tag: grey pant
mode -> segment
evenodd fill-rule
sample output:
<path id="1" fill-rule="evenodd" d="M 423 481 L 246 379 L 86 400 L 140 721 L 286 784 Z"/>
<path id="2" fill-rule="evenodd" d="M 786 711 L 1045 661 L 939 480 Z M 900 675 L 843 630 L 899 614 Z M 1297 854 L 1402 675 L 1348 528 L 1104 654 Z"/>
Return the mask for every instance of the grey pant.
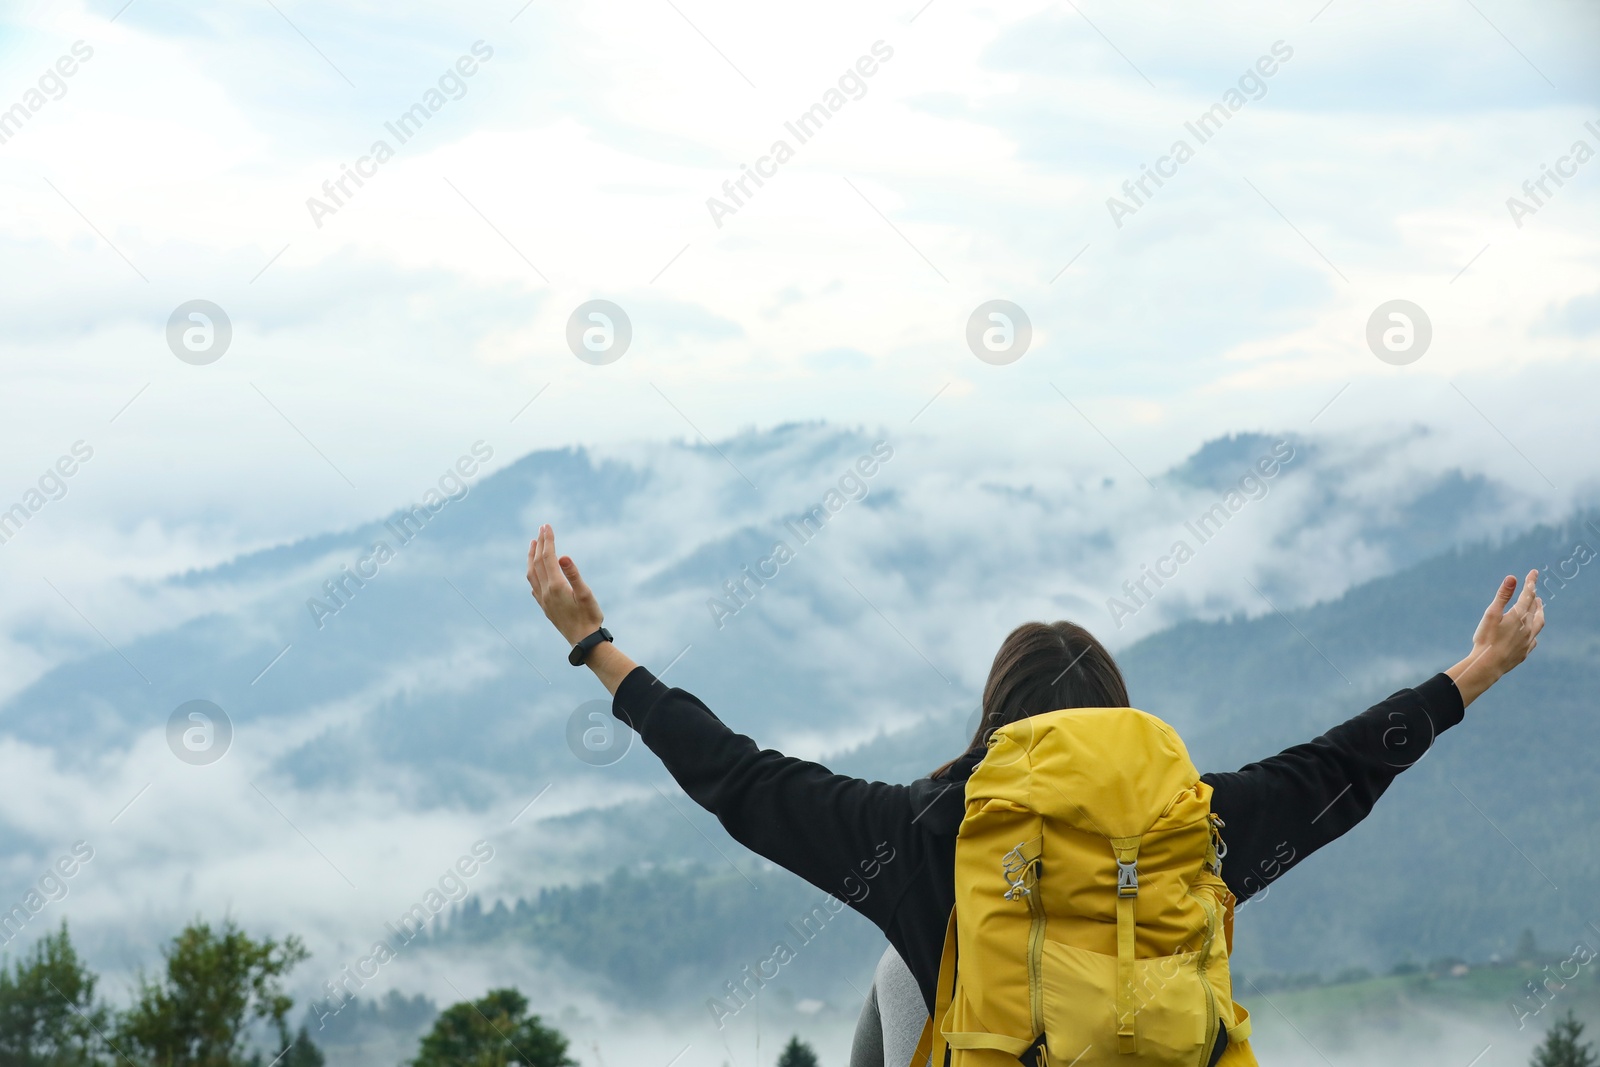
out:
<path id="1" fill-rule="evenodd" d="M 928 1016 L 919 987 L 903 960 L 892 946 L 886 949 L 875 970 L 874 981 L 857 1023 L 851 1050 L 850 1067 L 919 1067 L 910 1063 Z"/>

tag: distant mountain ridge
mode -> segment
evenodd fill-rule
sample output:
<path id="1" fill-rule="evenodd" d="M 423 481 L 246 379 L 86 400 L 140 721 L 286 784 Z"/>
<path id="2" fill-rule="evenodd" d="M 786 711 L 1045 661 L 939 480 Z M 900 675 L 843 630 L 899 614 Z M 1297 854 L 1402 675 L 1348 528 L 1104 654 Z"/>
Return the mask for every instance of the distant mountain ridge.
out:
<path id="1" fill-rule="evenodd" d="M 653 791 L 673 787 L 642 745 L 608 766 L 581 763 L 567 747 L 567 720 L 598 693 L 539 616 L 520 575 L 529 535 L 550 520 L 595 587 L 623 646 L 768 746 L 825 758 L 843 770 L 905 780 L 946 760 L 963 745 L 993 647 L 1025 617 L 1074 617 L 1116 642 L 1149 633 L 1121 650 L 1137 698 L 1169 716 L 1211 766 L 1228 766 L 1297 740 L 1455 657 L 1501 561 L 1565 559 L 1571 547 L 1523 540 L 1465 549 L 1539 511 L 1512 487 L 1426 463 L 1427 432 L 1407 429 L 1382 442 L 1294 439 L 1297 459 L 1138 615 L 1141 629 L 1116 632 L 1103 612 L 1106 598 L 1279 435 L 1237 435 L 1205 446 L 1150 484 L 1093 461 L 939 453 L 937 441 L 894 439 L 895 457 L 732 617 L 716 621 L 706 607 L 881 438 L 862 430 L 803 423 L 716 443 L 601 452 L 570 448 L 532 453 L 478 473 L 329 618 L 307 609 L 405 511 L 132 589 L 164 623 L 108 648 L 75 617 L 41 626 L 34 640 L 60 664 L 0 704 L 1 740 L 17 752 L 15 795 L 53 796 L 56 811 L 95 799 L 60 832 L 27 804 L 0 813 L 1 883 L 23 886 L 63 833 L 99 825 L 139 798 L 106 841 L 104 885 L 76 888 L 72 904 L 110 943 L 217 906 L 260 883 L 228 881 L 270 857 L 314 885 L 352 867 L 352 884 L 392 883 L 412 834 L 447 820 L 498 819 L 506 841 L 486 896 L 509 900 L 639 863 L 723 865 L 707 838 L 740 855 L 709 819 L 678 796 L 679 812 Z M 304 930 L 329 957 L 359 959 L 389 906 L 325 895 L 261 903 L 287 928 Z M 1240 935 L 1248 966 L 1277 970 L 1276 951 L 1372 955 L 1431 937 L 1423 916 L 1401 936 L 1369 924 L 1319 948 L 1316 937 L 1358 917 L 1336 899 L 1313 925 L 1285 927 L 1265 948 Z M 234 746 L 208 777 L 173 762 L 163 736 L 175 707 L 197 698 L 226 709 Z M 1288 613 L 1352 682 L 1350 686 L 1272 612 L 1245 620 L 1232 614 L 1267 611 L 1251 584 Z M 1584 565 L 1552 612 L 1589 605 L 1592 565 Z M 1279 888 L 1245 927 L 1274 931 L 1272 911 L 1314 878 Z M 1506 922 L 1509 896 L 1482 893 L 1462 904 Z M 177 832 L 199 807 L 218 832 L 194 838 Z M 1451 810 L 1451 790 L 1414 809 L 1431 819 Z M 1437 938 L 1444 951 L 1472 954 L 1446 923 Z M 1397 786 L 1398 797 L 1432 772 L 1433 758 Z M 1465 731 L 1440 750 L 1442 756 L 1481 743 Z M 1576 671 L 1554 636 L 1539 651 Z M 1549 706 L 1573 715 L 1570 679 Z M 1376 879 L 1360 852 L 1350 857 L 1351 874 Z M 74 602 L 99 621 L 104 607 L 87 598 Z M 548 794 L 513 830 L 505 822 Z M 365 829 L 341 841 L 350 819 Z"/>

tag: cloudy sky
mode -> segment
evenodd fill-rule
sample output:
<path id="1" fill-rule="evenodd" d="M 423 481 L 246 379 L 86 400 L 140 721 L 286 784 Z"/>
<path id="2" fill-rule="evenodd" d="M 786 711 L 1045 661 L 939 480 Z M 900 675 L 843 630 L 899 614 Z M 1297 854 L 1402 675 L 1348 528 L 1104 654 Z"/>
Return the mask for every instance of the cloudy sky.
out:
<path id="1" fill-rule="evenodd" d="M 158 570 L 362 518 L 416 494 L 474 439 L 492 439 L 507 458 L 543 445 L 711 437 L 799 418 L 912 428 L 969 449 L 1055 452 L 1121 471 L 1157 468 L 1224 430 L 1424 422 L 1452 435 L 1476 463 L 1570 493 L 1592 468 L 1588 415 L 1600 318 L 1595 186 L 1600 163 L 1584 163 L 1517 226 L 1505 202 L 1583 140 L 1600 150 L 1595 8 L 1576 3 L 1213 5 L 814 5 L 793 14 L 711 3 L 405 5 L 107 3 L 10 5 L 2 32 L 0 104 L 35 104 L 0 148 L 5 443 L 0 465 L 7 503 L 80 438 L 96 452 L 34 536 L 5 546 L 3 567 L 62 549 Z M 965 343 L 968 316 L 989 299 L 1012 300 L 1033 323 L 1028 353 L 1005 367 L 980 362 Z M 623 358 L 599 367 L 575 359 L 564 335 L 573 310 L 592 298 L 615 301 L 633 323 Z M 230 347 L 205 367 L 179 361 L 167 345 L 167 319 L 189 300 L 212 300 L 232 322 Z M 1385 365 L 1366 346 L 1367 318 L 1395 298 L 1423 308 L 1433 340 L 1414 364 Z M 783 139 L 793 152 L 734 212 L 715 219 L 706 204 Z M 1177 173 L 1117 221 L 1106 200 L 1155 165 Z M 1243 103 L 1203 145 L 1187 128 L 1244 79 Z M 802 144 L 785 127 L 841 84 L 825 127 Z M 356 165 L 371 173 L 330 215 L 307 204 Z M 437 109 L 404 144 L 386 128 L 434 90 Z M 1194 151 L 1182 165 L 1160 162 L 1182 138 Z M 361 163 L 382 139 L 393 157 Z"/>

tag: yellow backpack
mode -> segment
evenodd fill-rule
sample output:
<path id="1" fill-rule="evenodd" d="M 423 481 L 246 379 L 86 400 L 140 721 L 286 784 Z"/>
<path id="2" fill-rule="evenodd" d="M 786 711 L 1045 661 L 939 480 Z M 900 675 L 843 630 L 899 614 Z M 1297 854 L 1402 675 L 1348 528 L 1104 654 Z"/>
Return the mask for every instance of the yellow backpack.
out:
<path id="1" fill-rule="evenodd" d="M 1232 1000 L 1229 970 L 1234 899 L 1221 878 L 1222 822 L 1210 810 L 1211 788 L 1201 780 L 1176 732 L 1156 717 L 1131 708 L 1062 710 L 1029 717 L 996 731 L 966 787 L 966 809 L 956 845 L 956 899 L 946 939 L 935 1008 L 913 1062 L 958 1067 L 1167 1067 L 1253 1067 L 1248 1012 Z"/>

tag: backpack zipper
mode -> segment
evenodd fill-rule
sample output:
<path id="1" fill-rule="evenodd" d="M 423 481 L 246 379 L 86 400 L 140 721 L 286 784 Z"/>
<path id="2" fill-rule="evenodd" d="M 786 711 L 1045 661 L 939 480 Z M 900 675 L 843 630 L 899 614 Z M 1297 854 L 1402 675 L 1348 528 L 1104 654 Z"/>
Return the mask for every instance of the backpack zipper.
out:
<path id="1" fill-rule="evenodd" d="M 1041 857 L 1026 857 L 1023 852 L 1026 842 L 1019 844 L 1002 858 L 1002 869 L 1008 888 L 1003 895 L 1006 900 L 1014 900 L 1021 896 L 1027 899 L 1031 917 L 1027 955 L 1028 965 L 1031 1025 L 1035 1035 L 1043 1035 L 1042 978 L 1042 950 L 1044 935 L 1045 915 L 1042 901 L 1037 891 Z"/>
<path id="2" fill-rule="evenodd" d="M 1206 1037 L 1198 1063 L 1199 1067 L 1210 1067 L 1212 1055 L 1216 1044 L 1220 1020 L 1214 992 L 1209 982 L 1204 979 L 1204 970 L 1202 967 L 1202 979 L 1207 999 L 1207 1018 Z"/>
<path id="3" fill-rule="evenodd" d="M 1039 893 L 1035 891 L 1026 893 L 1032 918 L 1030 926 L 1028 955 L 1029 971 L 1030 1011 L 1033 1034 L 1038 1035 L 1044 1032 L 1042 997 L 1042 952 L 1045 929 L 1045 916 L 1043 903 Z M 1033 873 L 1033 888 L 1037 889 L 1039 860 L 1035 859 L 1029 868 Z"/>
<path id="4" fill-rule="evenodd" d="M 1214 990 L 1207 976 L 1207 966 L 1217 930 L 1216 912 L 1203 900 L 1196 896 L 1207 916 L 1207 932 L 1201 951 L 1197 970 L 1206 997 L 1207 1021 L 1204 1040 L 1199 1061 L 1199 1067 L 1209 1067 L 1220 1027 L 1220 1016 Z"/>

